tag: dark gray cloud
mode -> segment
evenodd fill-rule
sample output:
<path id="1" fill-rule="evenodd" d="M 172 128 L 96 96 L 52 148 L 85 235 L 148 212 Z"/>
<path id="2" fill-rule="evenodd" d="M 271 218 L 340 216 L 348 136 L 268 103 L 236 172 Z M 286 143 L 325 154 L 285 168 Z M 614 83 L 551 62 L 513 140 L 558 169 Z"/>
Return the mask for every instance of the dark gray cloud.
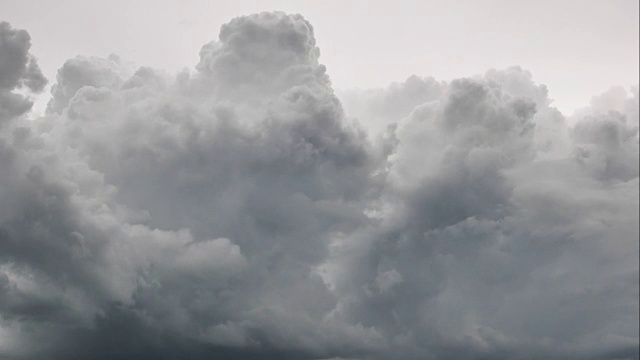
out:
<path id="1" fill-rule="evenodd" d="M 1 90 L 29 106 L 17 112 L 10 103 L 0 103 L 0 113 L 7 114 L 0 129 L 0 357 L 11 359 L 52 358 L 157 359 L 638 359 L 638 93 L 613 88 L 568 119 L 553 107 L 545 86 L 536 84 L 528 71 L 514 67 L 447 83 L 415 76 L 384 89 L 352 91 L 336 96 L 320 62 L 312 26 L 300 15 L 262 13 L 233 19 L 221 29 L 219 39 L 203 46 L 196 69 L 175 74 L 144 67 L 138 69 L 114 55 L 106 59 L 77 57 L 60 68 L 45 117 L 29 121 L 20 116 L 30 109 L 29 99 L 12 92 L 25 87 L 36 92 L 45 84 L 29 51 L 29 35 L 2 23 Z"/>
<path id="2" fill-rule="evenodd" d="M 0 122 L 23 114 L 31 109 L 32 103 L 29 98 L 22 94 L 16 93 L 13 90 L 20 90 L 24 89 L 33 92 L 38 92 L 42 91 L 47 82 L 40 70 L 36 60 L 33 56 L 29 54 L 29 49 L 31 45 L 29 34 L 23 30 L 15 30 L 6 22 L 0 22 Z"/>

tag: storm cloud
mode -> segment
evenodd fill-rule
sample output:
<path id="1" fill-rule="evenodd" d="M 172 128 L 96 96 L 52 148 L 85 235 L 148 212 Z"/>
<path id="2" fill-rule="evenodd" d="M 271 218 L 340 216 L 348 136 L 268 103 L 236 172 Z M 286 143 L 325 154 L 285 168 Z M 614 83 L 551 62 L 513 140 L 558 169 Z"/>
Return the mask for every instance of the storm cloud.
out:
<path id="1" fill-rule="evenodd" d="M 639 236 L 638 89 L 613 88 L 593 98 L 592 103 L 568 118 L 555 108 L 546 87 L 535 82 L 531 73 L 517 66 L 447 82 L 417 75 L 382 89 L 334 92 L 327 69 L 322 65 L 312 26 L 303 16 L 267 12 L 235 18 L 221 27 L 219 38 L 203 45 L 197 66 L 178 73 L 136 66 L 115 55 L 104 58 L 79 56 L 64 63 L 58 72 L 44 117 L 27 118 L 35 96 L 47 83 L 30 51 L 29 33 L 0 22 L 0 358 L 17 359 L 427 359 L 638 359 L 638 242 Z"/>

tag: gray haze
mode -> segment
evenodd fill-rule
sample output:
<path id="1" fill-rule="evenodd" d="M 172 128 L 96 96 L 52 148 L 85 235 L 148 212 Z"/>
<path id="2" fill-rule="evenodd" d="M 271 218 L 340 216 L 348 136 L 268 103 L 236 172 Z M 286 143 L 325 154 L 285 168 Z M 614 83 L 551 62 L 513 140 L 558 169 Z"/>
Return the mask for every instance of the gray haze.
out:
<path id="1" fill-rule="evenodd" d="M 521 66 L 487 70 L 484 74 L 444 82 L 422 73 L 378 89 L 345 91 L 336 96 L 326 67 L 321 64 L 313 26 L 301 15 L 266 12 L 233 18 L 220 28 L 219 37 L 202 45 L 196 67 L 176 72 L 137 66 L 114 54 L 105 58 L 79 55 L 63 63 L 52 83 L 46 115 L 29 121 L 33 98 L 47 86 L 26 32 L 0 22 L 0 358 L 5 359 L 493 359 L 638 359 L 639 87 L 603 89 L 569 119 L 553 106 L 548 89 Z"/>

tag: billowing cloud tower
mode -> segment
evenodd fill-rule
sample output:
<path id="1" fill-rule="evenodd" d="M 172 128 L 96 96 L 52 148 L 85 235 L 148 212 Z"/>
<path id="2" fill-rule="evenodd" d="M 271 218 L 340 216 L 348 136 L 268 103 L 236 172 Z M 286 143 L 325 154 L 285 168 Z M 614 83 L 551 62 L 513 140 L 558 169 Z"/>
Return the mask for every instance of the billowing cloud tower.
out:
<path id="1" fill-rule="evenodd" d="M 515 67 L 448 82 L 416 76 L 382 89 L 334 94 L 326 68 L 320 62 L 312 25 L 301 16 L 274 12 L 239 17 L 222 26 L 218 40 L 203 45 L 196 68 L 175 74 L 146 67 L 138 68 L 115 55 L 103 58 L 77 56 L 60 67 L 44 117 L 28 120 L 33 96 L 47 84 L 32 54 L 29 34 L 0 22 L 0 358 L 184 359 L 638 359 L 638 91 L 612 88 L 569 119 L 552 106 L 545 86 L 536 84 L 528 71 Z"/>

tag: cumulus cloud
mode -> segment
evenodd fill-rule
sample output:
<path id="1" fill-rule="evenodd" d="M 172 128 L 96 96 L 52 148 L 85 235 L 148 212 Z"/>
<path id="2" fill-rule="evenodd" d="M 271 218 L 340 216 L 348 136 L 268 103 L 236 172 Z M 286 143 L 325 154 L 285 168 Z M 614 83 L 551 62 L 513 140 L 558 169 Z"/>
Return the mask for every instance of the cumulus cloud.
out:
<path id="1" fill-rule="evenodd" d="M 204 45 L 195 69 L 174 74 L 146 67 L 137 68 L 113 54 L 107 58 L 79 57 L 67 61 L 59 71 L 45 117 L 29 121 L 23 117 L 32 104 L 20 91 L 40 92 L 46 82 L 29 50 L 29 35 L 4 23 L 0 26 L 0 264 L 0 357 L 15 359 L 55 358 L 330 359 L 518 359 L 603 359 L 638 358 L 638 90 L 610 89 L 568 119 L 553 106 L 546 87 L 535 83 L 530 73 L 519 66 L 446 82 L 415 76 L 384 89 L 334 92 L 315 41 L 313 27 L 301 16 L 276 12 L 237 17 L 222 27 L 218 39 Z"/>
<path id="2" fill-rule="evenodd" d="M 47 81 L 41 72 L 36 60 L 29 52 L 31 44 L 29 34 L 24 30 L 18 30 L 14 29 L 6 22 L 0 22 L 0 122 L 24 114 L 30 109 L 33 104 L 31 100 L 23 94 L 16 93 L 15 90 L 24 90 L 32 92 L 38 92 L 42 91 Z"/>
<path id="3" fill-rule="evenodd" d="M 47 113 L 60 113 L 69 106 L 69 101 L 75 96 L 78 91 L 84 87 L 115 89 L 119 89 L 123 84 L 124 79 L 129 77 L 133 71 L 116 55 L 111 55 L 106 59 L 94 57 L 88 57 L 79 56 L 66 62 L 58 72 L 57 81 L 52 88 L 52 97 L 47 106 Z"/>

